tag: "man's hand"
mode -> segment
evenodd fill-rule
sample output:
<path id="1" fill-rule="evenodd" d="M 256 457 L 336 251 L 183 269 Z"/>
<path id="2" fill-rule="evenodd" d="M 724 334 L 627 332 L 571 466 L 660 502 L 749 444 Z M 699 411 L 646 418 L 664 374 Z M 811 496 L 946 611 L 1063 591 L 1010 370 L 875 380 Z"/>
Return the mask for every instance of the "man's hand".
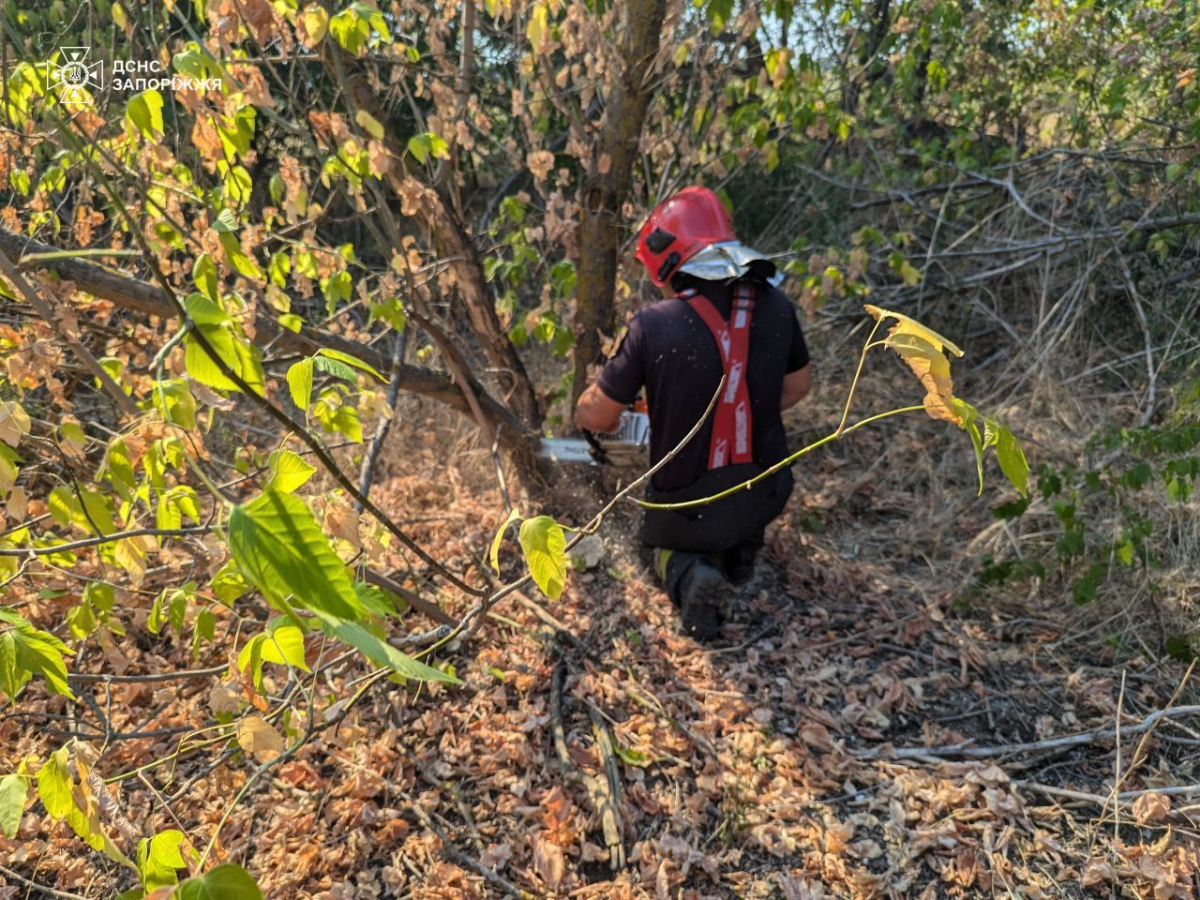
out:
<path id="1" fill-rule="evenodd" d="M 607 433 L 615 431 L 619 428 L 621 415 L 626 409 L 626 405 L 610 398 L 593 382 L 580 396 L 575 413 L 575 423 L 578 428 L 593 432 Z"/>
<path id="2" fill-rule="evenodd" d="M 783 380 L 781 400 L 781 411 L 785 411 L 798 403 L 809 393 L 811 386 L 811 380 L 810 365 L 805 365 L 804 367 L 786 375 Z"/>

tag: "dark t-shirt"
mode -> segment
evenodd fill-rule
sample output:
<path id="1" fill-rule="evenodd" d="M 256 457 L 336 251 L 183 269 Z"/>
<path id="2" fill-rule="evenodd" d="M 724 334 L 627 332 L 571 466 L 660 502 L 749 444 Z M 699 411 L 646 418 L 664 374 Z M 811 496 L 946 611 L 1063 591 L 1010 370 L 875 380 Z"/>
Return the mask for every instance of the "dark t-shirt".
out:
<path id="1" fill-rule="evenodd" d="M 642 309 L 629 323 L 628 331 L 618 351 L 601 372 L 596 384 L 610 399 L 631 404 L 644 385 L 651 424 L 651 463 L 668 454 L 702 417 L 724 373 L 715 340 L 702 320 L 683 299 L 667 298 Z M 765 468 L 785 457 L 787 448 L 780 408 L 783 376 L 807 366 L 810 357 L 793 305 L 780 290 L 760 283 L 751 322 L 747 385 L 751 402 L 754 461 Z M 712 415 L 696 436 L 653 477 L 655 489 L 671 492 L 689 486 L 706 472 L 712 427 Z M 698 281 L 693 283 L 714 305 L 724 318 L 728 319 L 733 289 L 731 284 Z"/>

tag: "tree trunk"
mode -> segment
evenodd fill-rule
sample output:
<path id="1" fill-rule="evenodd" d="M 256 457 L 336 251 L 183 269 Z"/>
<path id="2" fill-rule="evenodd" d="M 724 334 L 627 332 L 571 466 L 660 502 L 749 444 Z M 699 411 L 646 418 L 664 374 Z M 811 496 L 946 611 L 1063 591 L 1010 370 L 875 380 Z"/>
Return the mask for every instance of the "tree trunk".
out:
<path id="1" fill-rule="evenodd" d="M 434 252 L 448 262 L 474 334 L 488 363 L 497 370 L 498 378 L 509 394 L 509 405 L 528 429 L 540 426 L 542 413 L 535 389 L 521 360 L 500 323 L 492 293 L 484 274 L 482 265 L 465 223 L 438 191 L 405 163 L 406 149 L 388 126 L 388 118 L 361 62 L 341 51 L 331 39 L 323 43 L 324 62 L 331 76 L 344 85 L 351 119 L 358 110 L 365 112 L 385 127 L 385 145 L 393 157 L 385 181 L 400 196 L 417 193 L 415 216 Z"/>
<path id="2" fill-rule="evenodd" d="M 582 188 L 575 322 L 576 341 L 572 400 L 577 399 L 589 382 L 589 367 L 602 361 L 601 331 L 612 331 L 618 254 L 624 236 L 620 212 L 629 194 L 641 136 L 650 99 L 650 83 L 654 62 L 660 47 L 661 31 L 666 9 L 666 0 L 629 0 L 624 5 L 625 22 L 620 42 L 622 68 L 607 98 L 602 130 L 596 141 L 591 171 Z"/>

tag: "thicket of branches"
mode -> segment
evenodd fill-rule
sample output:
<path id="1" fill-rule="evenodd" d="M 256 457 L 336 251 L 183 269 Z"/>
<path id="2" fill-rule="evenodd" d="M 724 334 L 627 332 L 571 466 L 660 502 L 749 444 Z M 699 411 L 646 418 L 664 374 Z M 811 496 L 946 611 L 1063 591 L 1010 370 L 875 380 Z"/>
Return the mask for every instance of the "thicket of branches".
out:
<path id="1" fill-rule="evenodd" d="M 1003 506 L 980 585 L 1036 576 L 1084 602 L 1116 571 L 1148 571 L 1155 556 L 1149 513 L 1128 514 L 1127 497 L 1161 485 L 1163 503 L 1188 501 L 1198 470 L 1194 413 L 1200 294 L 1200 36 L 1194 3 L 892 2 L 629 2 L 321 3 L 215 0 L 162 4 L 91 2 L 75 8 L 8 3 L 3 10 L 3 127 L 0 131 L 0 357 L 0 490 L 4 494 L 0 686 L 8 710 L 34 690 L 79 697 L 106 742 L 139 738 L 111 733 L 83 686 L 97 678 L 65 660 L 127 639 L 124 609 L 149 601 L 151 631 L 174 631 L 227 687 L 205 771 L 228 764 L 239 748 L 259 762 L 243 792 L 386 678 L 454 682 L 453 665 L 441 653 L 483 625 L 489 609 L 531 578 L 551 597 L 563 590 L 565 533 L 547 516 L 518 526 L 531 576 L 500 587 L 484 557 L 449 559 L 412 539 L 399 514 L 371 502 L 374 465 L 400 395 L 418 393 L 469 417 L 503 469 L 538 484 L 537 437 L 568 422 L 568 409 L 650 288 L 629 252 L 633 230 L 653 203 L 687 183 L 709 183 L 731 202 L 743 238 L 767 250 L 796 252 L 788 267 L 799 300 L 825 335 L 857 327 L 863 301 L 902 311 L 968 340 L 989 406 L 1016 404 L 1013 426 L 1031 405 L 1068 404 L 1077 383 L 1112 390 L 1107 421 L 1062 420 L 1073 440 L 1049 446 L 1035 497 Z M 78 747 L 3 772 L 6 831 L 37 784 L 48 814 L 66 819 L 91 846 L 135 867 L 147 892 L 174 884 L 182 837 L 124 849 L 82 737 Z M 54 79 L 67 47 L 91 47 L 92 59 L 154 61 L 166 74 L 221 82 L 221 88 L 92 89 L 66 104 Z M 316 679 L 359 653 L 378 667 L 316 725 Z M 1013 537 L 1014 521 L 1042 510 L 1060 523 L 1044 559 Z M 72 580 L 72 606 L 47 605 L 38 579 L 48 571 Z M 293 673 L 282 692 L 263 689 L 264 663 Z M 150 672 L 128 678 L 188 678 L 197 673 Z M 1191 654 L 1191 635 L 1181 633 L 1171 652 Z M 1109 441 L 1083 458 L 1084 440 Z"/>

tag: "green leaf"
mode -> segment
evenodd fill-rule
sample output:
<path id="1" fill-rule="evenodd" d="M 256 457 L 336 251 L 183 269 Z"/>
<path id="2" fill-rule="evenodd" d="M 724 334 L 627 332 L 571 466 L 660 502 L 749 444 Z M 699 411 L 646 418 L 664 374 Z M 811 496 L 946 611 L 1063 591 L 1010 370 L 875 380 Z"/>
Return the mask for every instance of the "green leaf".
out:
<path id="1" fill-rule="evenodd" d="M 13 773 L 0 778 L 0 831 L 12 841 L 16 836 L 28 797 L 29 779 L 25 774 Z"/>
<path id="2" fill-rule="evenodd" d="M 153 891 L 161 887 L 168 887 L 178 883 L 177 871 L 188 867 L 181 849 L 187 837 L 178 829 L 168 829 L 148 839 L 140 840 L 138 847 L 138 869 L 143 885 L 147 891 Z"/>
<path id="3" fill-rule="evenodd" d="M 218 126 L 217 130 L 226 158 L 231 161 L 234 157 L 244 157 L 249 153 L 254 134 L 257 111 L 254 106 L 248 104 L 239 108 L 230 120 L 227 113 Z"/>
<path id="4" fill-rule="evenodd" d="M 230 209 L 224 208 L 218 214 L 212 225 L 213 229 L 219 234 L 235 233 L 237 229 L 237 218 L 235 213 Z"/>
<path id="5" fill-rule="evenodd" d="M 1099 563 L 1094 563 L 1088 569 L 1086 573 L 1075 580 L 1072 585 L 1072 593 L 1074 601 L 1077 605 L 1086 605 L 1095 599 L 1099 586 L 1104 582 L 1107 572 L 1106 567 Z"/>
<path id="6" fill-rule="evenodd" d="M 68 748 L 64 746 L 50 756 L 40 768 L 37 774 L 38 795 L 48 815 L 55 819 L 64 819 L 75 807 L 73 796 L 73 779 L 67 767 Z"/>
<path id="7" fill-rule="evenodd" d="M 33 674 L 41 675 L 45 679 L 47 688 L 53 693 L 73 698 L 67 678 L 67 671 L 63 657 L 71 653 L 70 649 L 55 636 L 25 624 L 17 624 L 0 634 L 0 688 L 11 700 Z"/>
<path id="8" fill-rule="evenodd" d="M 386 384 L 387 380 L 379 371 L 367 363 L 351 354 L 333 349 L 323 348 L 317 352 L 316 357 L 340 361 L 348 365 L 368 373 L 373 376 L 380 382 Z"/>
<path id="9" fill-rule="evenodd" d="M 998 437 L 996 445 L 997 458 L 1002 471 L 1013 486 L 1022 496 L 1028 496 L 1028 480 L 1030 472 L 1030 468 L 1022 447 L 1007 427 L 1000 425 L 997 427 Z"/>
<path id="10" fill-rule="evenodd" d="M 548 516 L 539 516 L 522 522 L 519 532 L 519 541 L 532 577 L 544 594 L 551 599 L 557 600 L 565 588 L 568 564 L 565 549 L 566 540 L 564 529 Z"/>
<path id="11" fill-rule="evenodd" d="M 0 689 L 11 702 L 31 676 L 25 669 L 18 669 L 16 662 L 15 635 L 13 631 L 0 632 Z"/>
<path id="12" fill-rule="evenodd" d="M 348 622 L 327 622 L 325 626 L 326 631 L 344 643 L 354 647 L 375 664 L 387 668 L 404 678 L 420 681 L 432 681 L 456 684 L 461 683 L 456 677 L 422 663 L 403 653 L 359 624 Z"/>
<path id="13" fill-rule="evenodd" d="M 488 558 L 491 565 L 494 571 L 499 575 L 499 562 L 498 555 L 501 544 L 505 534 L 512 523 L 520 518 L 520 512 L 515 508 L 510 511 L 508 516 L 498 529 L 491 543 Z"/>
<path id="14" fill-rule="evenodd" d="M 355 619 L 364 613 L 345 568 L 311 512 L 301 499 L 293 495 L 268 490 L 251 502 L 234 507 L 229 523 L 228 546 L 239 567 L 264 596 L 286 609 L 289 602 L 327 619 Z"/>
<path id="15" fill-rule="evenodd" d="M 960 416 L 959 425 L 968 434 L 971 439 L 976 458 L 979 487 L 979 494 L 982 495 L 984 484 L 984 453 L 985 445 L 977 424 L 978 411 L 970 404 L 957 398 L 950 397 L 950 404 L 956 414 Z"/>
<path id="16" fill-rule="evenodd" d="M 110 442 L 105 453 L 105 463 L 111 482 L 124 496 L 136 485 L 136 478 L 129 448 L 123 438 L 115 437 Z"/>
<path id="17" fill-rule="evenodd" d="M 262 650 L 266 638 L 265 634 L 258 634 L 245 644 L 239 653 L 237 660 L 237 666 L 239 673 L 248 674 L 256 690 L 262 692 Z"/>
<path id="18" fill-rule="evenodd" d="M 270 479 L 267 484 L 267 490 L 275 490 L 285 493 L 292 493 L 308 481 L 317 470 L 296 453 L 287 449 L 280 449 L 273 452 L 269 458 Z"/>
<path id="19" fill-rule="evenodd" d="M 431 131 L 415 135 L 408 140 L 407 145 L 408 152 L 422 164 L 426 163 L 431 156 L 437 158 L 445 158 L 449 156 L 448 144 L 443 138 Z"/>
<path id="20" fill-rule="evenodd" d="M 616 755 L 624 762 L 630 765 L 644 768 L 652 761 L 650 757 L 643 752 L 624 747 L 619 744 L 614 744 L 613 748 Z"/>
<path id="21" fill-rule="evenodd" d="M 185 306 L 196 331 L 204 338 L 222 362 L 260 396 L 264 395 L 265 381 L 259 348 L 248 341 L 226 313 L 217 305 L 199 293 L 193 293 L 185 301 Z M 236 383 L 227 376 L 191 333 L 186 338 L 185 364 L 189 377 L 206 385 L 220 390 L 241 391 Z"/>
<path id="22" fill-rule="evenodd" d="M 215 867 L 202 876 L 184 881 L 173 894 L 172 900 L 263 900 L 263 895 L 252 877 L 238 864 L 226 863 Z"/>
<path id="23" fill-rule="evenodd" d="M 163 98 L 159 90 L 151 89 L 136 95 L 130 99 L 126 107 L 126 122 L 130 124 L 148 140 L 157 140 L 165 134 L 163 115 Z"/>
<path id="24" fill-rule="evenodd" d="M 293 403 L 302 411 L 306 411 L 310 405 L 313 386 L 313 377 L 314 363 L 312 358 L 307 358 L 294 364 L 288 369 L 287 378 L 289 389 Z"/>
<path id="25" fill-rule="evenodd" d="M 340 303 L 348 301 L 352 293 L 352 279 L 350 273 L 346 271 L 342 271 L 322 280 L 322 287 L 326 303 L 326 309 L 327 315 L 332 316 Z"/>
<path id="26" fill-rule="evenodd" d="M 276 253 L 271 256 L 269 263 L 268 272 L 271 282 L 281 289 L 286 287 L 288 275 L 291 273 L 291 262 L 289 257 L 283 253 Z"/>
<path id="27" fill-rule="evenodd" d="M 216 618 L 212 611 L 208 609 L 202 609 L 197 615 L 193 630 L 192 643 L 192 659 L 199 659 L 201 641 L 205 640 L 211 643 L 215 638 Z"/>
<path id="28" fill-rule="evenodd" d="M 252 280 L 259 282 L 264 281 L 264 276 L 254 259 L 244 252 L 236 235 L 230 232 L 225 232 L 218 235 L 220 243 L 229 262 L 238 273 Z"/>
<path id="29" fill-rule="evenodd" d="M 156 407 L 163 415 L 166 420 L 189 430 L 196 428 L 197 401 L 184 379 L 173 379 L 165 382 L 156 382 L 153 397 Z"/>
<path id="30" fill-rule="evenodd" d="M 342 380 L 352 385 L 356 385 L 358 376 L 354 368 L 341 361 L 314 355 L 313 360 L 315 367 L 319 370 Z"/>
<path id="31" fill-rule="evenodd" d="M 218 601 L 229 607 L 248 590 L 249 586 L 238 569 L 235 561 L 231 559 L 226 562 L 213 576 L 210 582 L 210 586 Z"/>
<path id="32" fill-rule="evenodd" d="M 288 623 L 282 619 L 277 619 L 268 629 L 262 647 L 261 656 L 263 661 L 292 666 L 306 672 L 311 671 L 305 660 L 304 634 L 299 627 Z"/>
<path id="33" fill-rule="evenodd" d="M 366 47 L 370 34 L 370 25 L 366 17 L 361 16 L 356 8 L 360 4 L 355 4 L 332 17 L 329 21 L 329 31 L 337 42 L 349 53 L 356 56 Z"/>
<path id="34" fill-rule="evenodd" d="M 360 601 L 369 612 L 381 619 L 391 616 L 398 615 L 400 606 L 407 608 L 404 600 L 375 586 L 357 580 L 354 585 Z"/>
<path id="35" fill-rule="evenodd" d="M 216 306 L 220 301 L 218 275 L 214 260 L 206 253 L 201 253 L 194 263 L 192 276 L 195 287 Z"/>

